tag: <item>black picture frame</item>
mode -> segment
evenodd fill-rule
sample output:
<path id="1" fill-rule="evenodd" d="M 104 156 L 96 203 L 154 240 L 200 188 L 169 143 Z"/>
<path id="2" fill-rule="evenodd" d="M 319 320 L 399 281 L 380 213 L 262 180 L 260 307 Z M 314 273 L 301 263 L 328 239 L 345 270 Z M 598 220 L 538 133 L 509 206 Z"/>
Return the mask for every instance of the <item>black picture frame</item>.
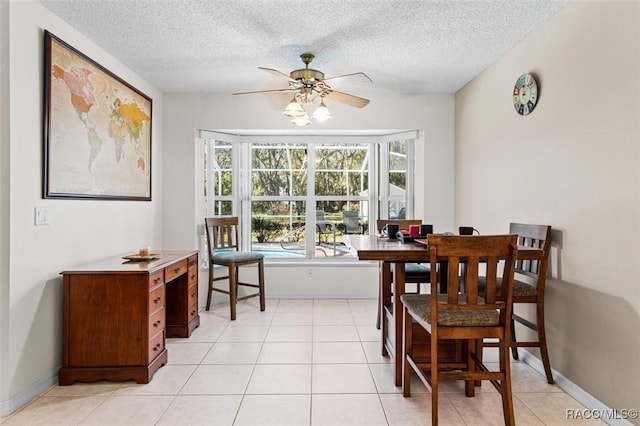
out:
<path id="1" fill-rule="evenodd" d="M 152 167 L 152 99 L 98 63 L 46 30 L 44 34 L 44 115 L 43 198 L 117 200 L 151 201 Z"/>

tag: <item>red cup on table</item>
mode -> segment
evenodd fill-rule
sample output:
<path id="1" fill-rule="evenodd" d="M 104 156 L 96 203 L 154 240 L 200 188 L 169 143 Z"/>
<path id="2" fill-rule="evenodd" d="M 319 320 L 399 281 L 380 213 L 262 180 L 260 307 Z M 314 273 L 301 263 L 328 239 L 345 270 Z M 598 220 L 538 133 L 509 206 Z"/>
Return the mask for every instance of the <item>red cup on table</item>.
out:
<path id="1" fill-rule="evenodd" d="M 420 236 L 420 225 L 410 225 L 409 228 L 409 236 L 412 237 L 416 237 Z"/>

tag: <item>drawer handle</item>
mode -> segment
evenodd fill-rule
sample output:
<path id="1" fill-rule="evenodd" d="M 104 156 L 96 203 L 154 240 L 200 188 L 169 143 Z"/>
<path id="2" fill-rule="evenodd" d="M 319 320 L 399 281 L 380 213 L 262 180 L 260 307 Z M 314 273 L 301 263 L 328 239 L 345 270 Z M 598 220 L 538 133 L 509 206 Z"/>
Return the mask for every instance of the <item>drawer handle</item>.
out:
<path id="1" fill-rule="evenodd" d="M 161 322 L 161 320 L 157 320 L 159 321 L 156 321 L 153 325 L 154 328 L 158 328 L 156 327 L 160 326 Z"/>
<path id="2" fill-rule="evenodd" d="M 195 316 L 196 312 L 195 310 L 191 312 L 190 315 L 191 316 Z"/>
<path id="3" fill-rule="evenodd" d="M 190 279 L 191 278 L 193 281 L 196 277 L 196 276 L 195 274 L 191 275 Z"/>
<path id="4" fill-rule="evenodd" d="M 180 267 L 176 267 L 175 269 L 174 267 L 174 272 L 177 273 L 180 271 Z"/>
<path id="5" fill-rule="evenodd" d="M 191 294 L 191 296 L 192 298 L 196 296 L 196 293 L 195 292 Z"/>
<path id="6" fill-rule="evenodd" d="M 155 352 L 159 350 L 161 346 L 161 344 L 159 343 L 155 345 L 152 350 Z"/>
<path id="7" fill-rule="evenodd" d="M 157 284 L 161 282 L 162 280 L 163 279 L 159 277 L 154 279 L 154 284 Z"/>
<path id="8" fill-rule="evenodd" d="M 158 304 L 161 300 L 161 297 L 158 297 L 154 299 L 153 302 L 154 304 Z"/>

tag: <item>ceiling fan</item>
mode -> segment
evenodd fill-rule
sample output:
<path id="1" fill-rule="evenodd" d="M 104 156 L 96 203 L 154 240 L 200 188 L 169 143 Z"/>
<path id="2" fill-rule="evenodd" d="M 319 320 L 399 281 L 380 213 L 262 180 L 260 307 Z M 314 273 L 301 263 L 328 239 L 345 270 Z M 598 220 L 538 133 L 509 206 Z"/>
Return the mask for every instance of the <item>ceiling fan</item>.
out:
<path id="1" fill-rule="evenodd" d="M 308 67 L 314 58 L 312 53 L 303 53 L 300 58 L 306 67 L 291 71 L 288 75 L 275 69 L 261 67 L 257 67 L 276 76 L 288 80 L 288 88 L 233 93 L 237 95 L 276 92 L 293 92 L 293 97 L 282 114 L 291 117 L 291 122 L 300 126 L 307 125 L 311 123 L 306 111 L 307 105 L 319 104 L 311 117 L 321 122 L 333 118 L 325 104 L 325 99 L 333 100 L 359 108 L 364 108 L 370 100 L 332 89 L 330 84 L 348 80 L 359 83 L 364 82 L 371 83 L 372 81 L 364 72 L 358 72 L 329 78 L 325 78 L 324 73 Z"/>

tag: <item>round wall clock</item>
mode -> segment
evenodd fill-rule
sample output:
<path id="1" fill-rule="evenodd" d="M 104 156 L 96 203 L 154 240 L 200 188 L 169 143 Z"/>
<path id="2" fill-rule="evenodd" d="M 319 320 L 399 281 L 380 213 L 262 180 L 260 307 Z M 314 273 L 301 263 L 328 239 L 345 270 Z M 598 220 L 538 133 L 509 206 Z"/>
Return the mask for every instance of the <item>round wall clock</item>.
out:
<path id="1" fill-rule="evenodd" d="M 516 111 L 521 115 L 527 115 L 532 112 L 536 105 L 538 97 L 538 86 L 535 77 L 531 74 L 522 74 L 517 80 L 514 86 L 513 93 L 513 104 Z"/>

